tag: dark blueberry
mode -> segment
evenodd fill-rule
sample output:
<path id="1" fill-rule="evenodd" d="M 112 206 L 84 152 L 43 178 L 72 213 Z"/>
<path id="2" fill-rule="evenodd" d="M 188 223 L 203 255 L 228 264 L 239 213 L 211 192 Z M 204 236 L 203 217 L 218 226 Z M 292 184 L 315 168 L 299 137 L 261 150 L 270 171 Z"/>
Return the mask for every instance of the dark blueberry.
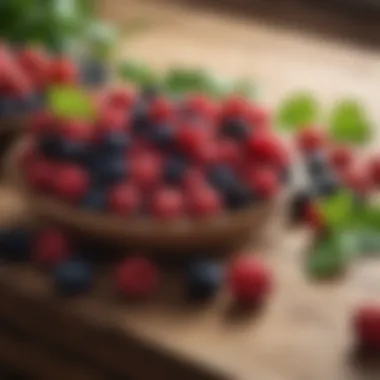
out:
<path id="1" fill-rule="evenodd" d="M 11 117 L 18 114 L 20 112 L 18 104 L 17 99 L 7 96 L 5 96 L 0 98 L 0 117 Z"/>
<path id="2" fill-rule="evenodd" d="M 57 154 L 58 158 L 66 160 L 74 161 L 79 160 L 83 157 L 87 148 L 87 145 L 81 142 L 72 141 L 66 140 L 62 138 L 58 138 L 58 147 Z"/>
<path id="3" fill-rule="evenodd" d="M 251 192 L 245 185 L 237 181 L 235 183 L 225 190 L 224 195 L 224 201 L 227 208 L 233 210 L 237 210 L 245 208 L 251 204 L 256 200 L 257 196 Z"/>
<path id="4" fill-rule="evenodd" d="M 19 107 L 21 111 L 28 112 L 35 111 L 43 108 L 45 101 L 44 94 L 40 93 L 41 94 L 34 93 L 32 94 L 26 96 L 26 97 L 19 99 Z"/>
<path id="5" fill-rule="evenodd" d="M 305 190 L 299 190 L 294 193 L 290 202 L 290 215 L 291 221 L 298 221 L 302 219 L 304 215 L 306 209 L 310 203 L 313 199 L 313 195 L 311 191 Z"/>
<path id="6" fill-rule="evenodd" d="M 56 288 L 60 294 L 67 295 L 75 295 L 83 293 L 87 291 L 91 288 L 93 280 L 93 271 L 91 266 L 87 262 L 80 260 L 71 259 L 64 262 L 59 265 L 56 269 L 54 273 L 54 281 Z"/>
<path id="7" fill-rule="evenodd" d="M 330 196 L 335 194 L 339 189 L 339 183 L 337 179 L 331 174 L 325 173 L 325 174 L 321 176 L 317 179 L 315 181 L 314 189 L 316 193 L 317 196 L 324 197 Z"/>
<path id="8" fill-rule="evenodd" d="M 110 185 L 119 182 L 123 181 L 127 177 L 128 173 L 128 166 L 126 161 L 122 154 L 99 154 L 93 156 L 90 160 L 90 171 L 93 179 L 96 184 L 101 185 Z"/>
<path id="9" fill-rule="evenodd" d="M 237 140 L 243 140 L 247 138 L 249 136 L 250 132 L 250 127 L 248 123 L 244 120 L 239 118 L 235 118 L 224 121 L 222 128 L 222 130 L 225 135 Z"/>
<path id="10" fill-rule="evenodd" d="M 109 71 L 107 67 L 104 63 L 99 61 L 95 59 L 89 59 L 84 61 L 81 65 L 80 70 L 81 81 L 83 84 L 91 86 L 104 84 L 106 82 L 109 75 Z"/>
<path id="11" fill-rule="evenodd" d="M 230 187 L 234 185 L 236 181 L 236 178 L 232 170 L 227 166 L 221 165 L 219 165 L 214 167 L 209 171 L 208 176 L 209 181 L 213 187 L 214 186 L 217 190 L 225 191 Z"/>
<path id="12" fill-rule="evenodd" d="M 23 228 L 12 228 L 10 229 L 3 229 L 0 233 L 0 248 L 1 252 L 5 259 L 12 261 L 21 261 L 26 259 L 29 257 L 33 233 L 29 229 Z"/>
<path id="13" fill-rule="evenodd" d="M 307 169 L 310 175 L 314 177 L 317 176 L 317 177 L 323 175 L 323 174 L 327 169 L 328 171 L 328 163 L 327 158 L 324 152 L 319 152 L 311 153 L 306 157 L 306 163 Z"/>
<path id="14" fill-rule="evenodd" d="M 168 158 L 164 164 L 163 173 L 163 175 L 165 182 L 172 184 L 179 184 L 182 180 L 187 168 L 187 163 L 183 158 L 174 156 L 172 156 Z"/>
<path id="15" fill-rule="evenodd" d="M 185 283 L 187 296 L 195 300 L 206 300 L 215 296 L 221 284 L 223 276 L 223 270 L 220 264 L 210 261 L 195 261 L 197 262 L 190 263 L 187 268 L 185 278 Z"/>
<path id="16" fill-rule="evenodd" d="M 147 102 L 144 102 L 140 101 L 135 106 L 132 112 L 131 119 L 132 128 L 132 132 L 137 135 L 147 135 L 147 134 L 150 130 L 151 124 L 150 126 L 149 110 L 149 106 Z"/>
<path id="17" fill-rule="evenodd" d="M 114 152 L 118 153 L 122 152 L 130 147 L 132 143 L 131 137 L 127 134 L 124 132 L 114 132 L 107 134 L 104 138 L 102 142 L 104 150 L 107 152 Z"/>
<path id="18" fill-rule="evenodd" d="M 92 187 L 88 194 L 86 195 L 82 201 L 82 207 L 87 210 L 92 211 L 105 211 L 106 207 L 106 193 L 103 189 L 95 188 L 97 187 Z"/>
<path id="19" fill-rule="evenodd" d="M 151 139 L 159 148 L 164 149 L 169 148 L 172 146 L 174 138 L 174 133 L 172 128 L 168 126 L 164 125 L 158 125 L 153 127 L 150 136 Z"/>

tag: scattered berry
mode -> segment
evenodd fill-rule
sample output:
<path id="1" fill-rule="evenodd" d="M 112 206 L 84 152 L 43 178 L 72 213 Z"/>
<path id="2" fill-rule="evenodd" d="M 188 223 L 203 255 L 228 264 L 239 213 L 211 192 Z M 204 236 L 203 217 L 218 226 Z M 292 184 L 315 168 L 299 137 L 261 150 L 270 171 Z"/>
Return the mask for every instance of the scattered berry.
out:
<path id="1" fill-rule="evenodd" d="M 353 319 L 353 325 L 354 331 L 357 341 L 360 345 L 374 349 L 380 349 L 380 309 L 379 305 L 375 304 L 373 305 L 366 305 L 362 306 L 356 310 Z"/>

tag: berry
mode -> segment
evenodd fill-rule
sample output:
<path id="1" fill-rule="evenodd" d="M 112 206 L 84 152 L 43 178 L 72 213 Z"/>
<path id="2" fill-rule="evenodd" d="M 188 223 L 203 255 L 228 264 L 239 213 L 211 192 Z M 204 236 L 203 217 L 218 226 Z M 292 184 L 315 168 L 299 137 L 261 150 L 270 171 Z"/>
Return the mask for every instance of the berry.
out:
<path id="1" fill-rule="evenodd" d="M 309 226 L 318 233 L 323 233 L 325 229 L 325 224 L 321 210 L 319 208 L 316 203 L 312 202 L 311 202 L 306 205 L 306 206 L 304 214 L 304 219 Z"/>
<path id="2" fill-rule="evenodd" d="M 269 133 L 259 133 L 252 136 L 248 139 L 247 143 L 248 151 L 252 159 L 253 160 L 261 164 L 268 165 L 272 165 L 278 167 L 282 167 L 287 165 L 288 157 L 283 145 L 281 141 L 275 136 Z"/>
<path id="3" fill-rule="evenodd" d="M 71 252 L 71 247 L 70 240 L 64 232 L 55 228 L 48 228 L 36 234 L 33 240 L 32 255 L 32 259 L 37 265 L 46 269 L 50 269 L 55 267 L 69 257 Z"/>
<path id="4" fill-rule="evenodd" d="M 322 130 L 308 127 L 301 130 L 298 136 L 298 146 L 301 151 L 305 153 L 309 153 L 312 151 L 318 150 L 324 147 L 325 143 L 325 136 Z"/>
<path id="5" fill-rule="evenodd" d="M 96 129 L 96 141 L 102 141 L 107 134 L 113 132 L 123 132 L 128 125 L 128 121 L 126 112 L 122 109 L 112 108 L 106 108 L 101 110 L 99 114 Z"/>
<path id="6" fill-rule="evenodd" d="M 202 144 L 201 143 L 193 153 L 194 163 L 199 165 L 203 167 L 209 167 L 215 165 L 219 163 L 219 158 L 220 150 L 217 142 L 207 141 Z"/>
<path id="7" fill-rule="evenodd" d="M 257 259 L 252 257 L 240 257 L 233 262 L 230 266 L 228 276 L 228 283 L 229 289 L 233 297 L 238 301 L 247 304 L 255 304 L 262 302 L 267 297 L 271 290 L 272 286 L 272 277 L 268 268 L 261 262 Z"/>
<path id="8" fill-rule="evenodd" d="M 380 156 L 375 156 L 374 158 L 373 156 L 369 163 L 369 170 L 370 176 L 372 179 L 373 183 L 377 185 L 378 187 L 380 184 Z"/>
<path id="9" fill-rule="evenodd" d="M 164 97 L 158 97 L 154 99 L 150 105 L 149 110 L 149 116 L 151 120 L 155 123 L 160 123 L 164 121 L 166 121 L 172 116 L 173 112 L 173 107 L 170 101 Z"/>
<path id="10" fill-rule="evenodd" d="M 113 90 L 108 94 L 107 103 L 113 106 L 124 110 L 129 108 L 132 104 L 134 100 L 134 96 L 132 92 L 129 90 L 125 88 L 118 88 Z"/>
<path id="11" fill-rule="evenodd" d="M 131 124 L 132 130 L 134 134 L 140 136 L 147 135 L 150 131 L 151 123 L 149 117 L 149 108 L 147 103 L 141 101 L 135 105 L 131 113 Z"/>
<path id="12" fill-rule="evenodd" d="M 239 118 L 230 118 L 232 119 L 228 119 L 223 122 L 222 130 L 225 135 L 231 138 L 235 139 L 239 141 L 244 140 L 250 135 L 250 127 L 248 123 L 243 119 Z"/>
<path id="13" fill-rule="evenodd" d="M 57 168 L 55 164 L 48 160 L 41 158 L 35 158 L 30 162 L 26 163 L 26 171 L 25 175 L 27 183 L 34 189 L 43 192 L 48 192 L 52 190 L 54 185 L 54 179 Z"/>
<path id="14" fill-rule="evenodd" d="M 151 141 L 155 144 L 160 148 L 162 149 L 166 149 L 171 147 L 174 141 L 174 133 L 173 129 L 169 126 L 164 124 L 165 125 L 159 125 L 152 129 L 150 136 Z"/>
<path id="15" fill-rule="evenodd" d="M 269 114 L 266 109 L 256 106 L 250 106 L 248 112 L 247 119 L 252 127 L 254 131 L 262 132 L 268 129 L 270 123 L 270 119 Z"/>
<path id="16" fill-rule="evenodd" d="M 236 178 L 234 173 L 228 166 L 222 165 L 217 165 L 210 169 L 208 174 L 208 178 L 212 186 L 219 190 L 223 192 L 232 187 L 236 182 Z"/>
<path id="17" fill-rule="evenodd" d="M 88 291 L 91 287 L 93 283 L 93 271 L 90 265 L 83 261 L 75 259 L 70 259 L 64 261 L 57 266 L 54 272 L 53 277 L 55 286 L 57 290 L 60 294 L 68 296 L 72 296 L 84 293 Z"/>
<path id="18" fill-rule="evenodd" d="M 62 199 L 71 202 L 78 202 L 84 197 L 88 190 L 89 186 L 89 177 L 86 171 L 79 166 L 75 165 L 64 165 L 59 168 L 56 174 L 54 182 L 54 189 L 56 194 Z"/>
<path id="19" fill-rule="evenodd" d="M 15 262 L 21 261 L 27 259 L 29 255 L 31 250 L 32 236 L 32 231 L 26 228 L 22 227 L 15 227 L 17 228 L 2 229 L 0 232 L 0 244 L 1 252 L 4 256 L 5 259 L 10 261 Z"/>
<path id="20" fill-rule="evenodd" d="M 323 197 L 327 197 L 336 194 L 339 189 L 339 183 L 337 179 L 330 173 L 327 172 L 320 176 L 316 182 L 315 186 L 316 190 L 318 196 Z"/>
<path id="21" fill-rule="evenodd" d="M 255 195 L 248 187 L 241 183 L 237 181 L 227 188 L 223 194 L 224 196 L 224 202 L 227 208 L 233 210 L 238 210 L 243 209 L 250 205 L 255 199 Z"/>
<path id="22" fill-rule="evenodd" d="M 45 110 L 32 114 L 30 125 L 30 132 L 34 135 L 40 136 L 45 133 L 50 131 L 53 126 L 54 120 L 53 115 L 49 112 Z"/>
<path id="23" fill-rule="evenodd" d="M 359 195 L 367 195 L 371 191 L 373 187 L 373 183 L 369 173 L 364 170 L 360 170 L 360 168 L 350 168 L 343 172 L 342 177 L 342 181 L 346 187 L 352 190 Z"/>
<path id="24" fill-rule="evenodd" d="M 166 183 L 171 184 L 177 184 L 181 183 L 185 173 L 188 166 L 187 162 L 183 159 L 184 158 L 174 156 L 170 156 L 166 161 L 164 164 L 163 171 L 163 177 Z"/>
<path id="25" fill-rule="evenodd" d="M 107 81 L 109 74 L 109 70 L 104 63 L 94 59 L 90 59 L 83 62 L 80 68 L 80 73 L 81 81 L 84 85 L 89 86 L 97 86 L 104 85 Z"/>
<path id="26" fill-rule="evenodd" d="M 152 188 L 160 182 L 162 173 L 160 160 L 154 155 L 148 154 L 140 154 L 131 158 L 131 179 L 135 182 L 137 186 L 144 190 Z"/>
<path id="27" fill-rule="evenodd" d="M 352 152 L 349 147 L 343 146 L 339 146 L 341 147 L 337 147 L 330 152 L 330 161 L 333 167 L 338 170 L 341 171 L 341 170 L 345 170 L 352 164 L 353 160 L 353 156 Z"/>
<path id="28" fill-rule="evenodd" d="M 98 154 L 92 159 L 90 164 L 91 170 L 91 174 L 93 181 L 99 185 L 109 185 L 124 181 L 127 177 L 129 173 L 129 166 L 127 162 L 122 155 L 118 154 L 113 154 L 105 153 L 103 154 Z"/>
<path id="29" fill-rule="evenodd" d="M 90 189 L 88 193 L 86 194 L 82 200 L 81 204 L 84 209 L 91 211 L 97 211 L 95 212 L 105 211 L 106 207 L 106 196 L 105 192 L 102 188 L 98 188 L 97 187 Z"/>
<path id="30" fill-rule="evenodd" d="M 74 84 L 77 82 L 78 76 L 77 68 L 75 67 L 74 63 L 67 58 L 59 57 L 51 61 L 48 72 L 48 81 L 50 85 L 56 85 L 54 84 L 61 85 Z"/>
<path id="31" fill-rule="evenodd" d="M 356 310 L 353 319 L 353 326 L 356 337 L 358 343 L 366 347 L 374 349 L 380 349 L 380 309 L 379 305 L 375 304 L 373 305 L 366 305 L 362 306 Z"/>
<path id="32" fill-rule="evenodd" d="M 218 112 L 216 105 L 209 99 L 203 95 L 191 95 L 186 99 L 184 107 L 186 111 L 192 114 L 199 115 L 207 120 L 213 121 L 216 117 Z"/>
<path id="33" fill-rule="evenodd" d="M 217 213 L 221 212 L 222 206 L 222 202 L 220 197 L 217 192 L 210 188 L 204 186 L 204 187 L 196 189 L 195 188 L 191 195 L 190 193 L 187 205 L 190 215 L 200 217 L 205 217 L 217 214 Z"/>
<path id="34" fill-rule="evenodd" d="M 200 300 L 205 300 L 214 297 L 220 287 L 223 275 L 222 267 L 218 264 L 210 261 L 197 261 L 189 264 L 186 270 L 185 279 L 185 285 L 187 294 L 191 299 Z"/>
<path id="35" fill-rule="evenodd" d="M 318 178 L 323 176 L 328 169 L 328 163 L 326 155 L 321 151 L 314 151 L 307 155 L 306 159 L 306 163 L 309 174 L 314 177 Z"/>
<path id="36" fill-rule="evenodd" d="M 159 282 L 159 272 L 157 267 L 151 262 L 144 258 L 138 257 L 132 257 L 124 260 L 117 269 L 115 282 L 116 282 L 117 291 L 127 298 L 138 299 L 145 298 L 153 294 L 157 289 Z"/>
<path id="37" fill-rule="evenodd" d="M 222 114 L 224 118 L 237 117 L 242 117 L 246 116 L 249 110 L 249 104 L 246 99 L 243 98 L 238 96 L 232 96 L 226 100 L 222 106 Z"/>
<path id="38" fill-rule="evenodd" d="M 132 145 L 132 141 L 131 137 L 127 133 L 120 131 L 112 131 L 108 133 L 103 137 L 102 145 L 103 149 L 106 153 L 121 153 L 129 149 Z"/>
<path id="39" fill-rule="evenodd" d="M 256 170 L 251 179 L 251 183 L 252 189 L 261 199 L 272 199 L 279 191 L 280 186 L 279 179 L 277 174 L 274 170 L 268 169 L 259 169 L 261 170 Z"/>
<path id="40" fill-rule="evenodd" d="M 192 191 L 196 192 L 201 187 L 205 186 L 206 184 L 205 176 L 201 170 L 193 167 L 190 167 L 186 172 L 183 177 L 182 184 L 183 182 L 183 186 L 186 191 Z"/>
<path id="41" fill-rule="evenodd" d="M 307 206 L 310 204 L 312 200 L 312 196 L 310 192 L 310 191 L 305 190 L 301 190 L 296 192 L 295 193 L 291 200 L 290 205 L 290 217 L 292 221 L 299 221 L 305 218 Z"/>
<path id="42" fill-rule="evenodd" d="M 180 149 L 185 153 L 191 155 L 198 151 L 199 147 L 203 145 L 208 139 L 208 131 L 202 128 L 199 128 L 195 125 L 183 125 L 178 128 L 176 138 L 177 143 Z"/>
<path id="43" fill-rule="evenodd" d="M 178 191 L 171 189 L 160 189 L 154 194 L 152 204 L 152 214 L 156 217 L 160 219 L 168 220 L 172 220 L 182 215 L 183 213 L 184 204 L 182 194 Z"/>
<path id="44" fill-rule="evenodd" d="M 236 168 L 242 163 L 242 159 L 241 148 L 237 142 L 229 140 L 223 140 L 218 143 L 219 150 L 218 155 L 219 161 L 223 164 L 225 164 L 232 168 Z"/>
<path id="45" fill-rule="evenodd" d="M 92 133 L 93 131 L 91 126 L 89 123 L 79 120 L 70 120 L 63 123 L 60 127 L 60 133 L 62 137 L 66 140 L 74 142 L 87 143 L 91 141 L 92 137 Z"/>
<path id="46" fill-rule="evenodd" d="M 112 212 L 121 216 L 126 216 L 134 214 L 139 210 L 141 203 L 140 194 L 134 186 L 129 184 L 123 184 L 115 186 L 109 191 L 108 198 L 108 209 Z"/>
<path id="47" fill-rule="evenodd" d="M 53 131 L 42 135 L 38 140 L 38 149 L 41 154 L 45 157 L 51 159 L 57 159 L 61 158 L 61 139 L 60 141 L 58 134 Z"/>

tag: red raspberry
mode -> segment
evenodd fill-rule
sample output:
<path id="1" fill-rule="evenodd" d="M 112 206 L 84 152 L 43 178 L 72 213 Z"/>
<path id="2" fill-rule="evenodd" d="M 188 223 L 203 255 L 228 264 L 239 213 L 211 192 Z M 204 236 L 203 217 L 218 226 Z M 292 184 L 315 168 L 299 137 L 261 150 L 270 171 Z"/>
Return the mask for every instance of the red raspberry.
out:
<path id="1" fill-rule="evenodd" d="M 52 190 L 54 185 L 53 181 L 56 176 L 56 165 L 49 161 L 45 159 L 41 158 L 37 158 L 26 164 L 26 180 L 29 185 L 35 190 L 43 192 L 48 192 Z"/>
<path id="2" fill-rule="evenodd" d="M 228 283 L 230 291 L 235 299 L 240 302 L 257 305 L 255 304 L 262 302 L 269 294 L 272 288 L 272 277 L 268 268 L 256 258 L 250 257 L 240 257 L 233 262 L 230 266 L 228 276 Z"/>
<path id="3" fill-rule="evenodd" d="M 239 96 L 232 96 L 226 100 L 222 106 L 222 116 L 225 118 L 246 117 L 249 112 L 249 104 L 247 100 Z"/>
<path id="4" fill-rule="evenodd" d="M 129 125 L 128 120 L 128 113 L 120 108 L 113 108 L 107 107 L 102 109 L 99 113 L 96 127 L 96 131 L 94 135 L 97 141 L 101 141 L 105 134 L 109 132 L 117 132 L 127 130 Z"/>
<path id="5" fill-rule="evenodd" d="M 205 217 L 214 215 L 222 211 L 222 204 L 221 199 L 218 193 L 212 189 L 205 186 L 189 194 L 187 205 L 190 215 L 198 217 Z"/>
<path id="6" fill-rule="evenodd" d="M 71 165 L 63 165 L 58 171 L 55 176 L 55 180 L 54 187 L 55 193 L 62 199 L 66 201 L 73 202 L 77 202 L 85 195 L 88 190 L 90 181 L 88 173 L 84 169 L 77 165 Z"/>
<path id="7" fill-rule="evenodd" d="M 189 191 L 198 191 L 199 188 L 202 187 L 206 185 L 205 177 L 203 173 L 200 169 L 196 168 L 189 168 L 184 176 L 183 181 L 184 190 Z"/>
<path id="8" fill-rule="evenodd" d="M 270 125 L 270 121 L 269 112 L 263 108 L 256 106 L 251 106 L 248 110 L 248 114 L 247 118 L 250 123 L 255 131 L 263 131 L 268 129 Z"/>
<path id="9" fill-rule="evenodd" d="M 161 160 L 159 160 L 157 156 L 153 154 L 137 154 L 131 158 L 131 176 L 134 182 L 139 188 L 143 190 L 150 189 L 156 186 L 160 181 L 162 172 L 161 168 L 162 164 Z"/>
<path id="10" fill-rule="evenodd" d="M 180 217 L 183 213 L 184 204 L 182 194 L 178 191 L 171 189 L 159 189 L 154 195 L 152 201 L 152 214 L 159 219 L 170 220 Z"/>
<path id="11" fill-rule="evenodd" d="M 373 187 L 373 183 L 369 174 L 369 173 L 364 170 L 360 170 L 360 168 L 350 168 L 342 173 L 342 179 L 345 186 L 358 194 L 366 195 L 371 191 Z"/>
<path id="12" fill-rule="evenodd" d="M 122 108 L 124 110 L 129 108 L 133 103 L 134 99 L 134 95 L 129 89 L 125 88 L 116 88 L 118 89 L 114 89 L 108 93 L 105 97 L 107 104 L 109 104 L 118 108 Z"/>
<path id="13" fill-rule="evenodd" d="M 197 153 L 200 148 L 201 150 L 209 138 L 209 132 L 205 128 L 199 127 L 196 125 L 183 125 L 178 128 L 176 139 L 179 146 L 185 153 L 193 155 Z"/>
<path id="14" fill-rule="evenodd" d="M 298 136 L 298 145 L 299 149 L 303 152 L 308 153 L 324 147 L 326 140 L 325 135 L 323 131 L 315 128 L 308 127 L 301 130 Z"/>
<path id="15" fill-rule="evenodd" d="M 368 169 L 373 182 L 378 186 L 380 186 L 380 156 L 375 156 L 374 158 L 373 156 L 369 163 L 369 167 Z"/>
<path id="16" fill-rule="evenodd" d="M 340 146 L 333 149 L 330 153 L 330 161 L 334 168 L 338 170 L 344 170 L 346 169 L 352 164 L 353 160 L 353 156 L 352 152 L 349 147 L 344 146 Z"/>
<path id="17" fill-rule="evenodd" d="M 115 282 L 117 290 L 125 297 L 134 299 L 145 298 L 153 294 L 157 289 L 159 282 L 159 270 L 153 263 L 144 258 L 136 257 L 128 258 L 123 261 L 117 269 Z"/>
<path id="18" fill-rule="evenodd" d="M 26 74 L 20 68 L 20 67 L 13 62 L 9 69 L 8 68 L 5 86 L 9 95 L 12 95 L 18 97 L 24 97 L 30 95 L 32 91 L 32 89 L 30 81 Z"/>
<path id="19" fill-rule="evenodd" d="M 174 110 L 174 108 L 170 101 L 164 97 L 158 97 L 152 101 L 152 103 L 150 106 L 149 113 L 151 120 L 158 123 L 164 121 L 168 120 L 173 114 Z"/>
<path id="20" fill-rule="evenodd" d="M 34 239 L 32 253 L 32 259 L 37 265 L 47 269 L 51 269 L 55 267 L 70 256 L 71 248 L 70 240 L 64 232 L 55 228 L 47 228 L 36 235 Z"/>
<path id="21" fill-rule="evenodd" d="M 29 123 L 30 128 L 30 132 L 34 135 L 40 135 L 51 130 L 54 126 L 54 118 L 51 112 L 47 111 L 48 110 L 44 110 L 39 112 L 35 113 L 31 116 L 30 125 Z"/>
<path id="22" fill-rule="evenodd" d="M 259 196 L 261 198 L 266 200 L 271 199 L 278 194 L 280 188 L 280 184 L 279 179 L 277 173 L 273 170 L 269 169 L 265 169 L 261 168 L 263 169 L 255 170 L 252 174 L 252 178 L 249 179 L 252 188 Z"/>
<path id="23" fill-rule="evenodd" d="M 110 211 L 121 216 L 127 216 L 135 213 L 138 211 L 141 204 L 140 194 L 134 186 L 129 184 L 124 184 L 122 185 L 118 185 L 112 188 L 109 193 L 108 198 L 108 207 Z"/>
<path id="24" fill-rule="evenodd" d="M 48 83 L 51 85 L 57 84 L 58 85 L 70 85 L 75 84 L 78 80 L 78 73 L 77 68 L 72 61 L 67 58 L 63 57 L 53 59 L 50 63 L 48 73 Z"/>
<path id="25" fill-rule="evenodd" d="M 373 348 L 378 349 L 380 348 L 380 309 L 379 305 L 366 305 L 361 307 L 355 312 L 353 320 L 353 326 L 356 337 L 359 343 L 362 345 Z"/>
<path id="26" fill-rule="evenodd" d="M 216 142 L 210 142 L 205 142 L 197 147 L 194 151 L 193 154 L 196 163 L 203 166 L 207 166 L 212 165 L 218 162 L 219 160 L 219 147 Z"/>
<path id="27" fill-rule="evenodd" d="M 85 143 L 90 142 L 93 134 L 93 129 L 91 124 L 87 122 L 79 120 L 70 120 L 65 122 L 60 126 L 60 130 L 64 138 L 70 141 L 81 142 Z"/>
<path id="28" fill-rule="evenodd" d="M 218 143 L 219 150 L 219 161 L 222 163 L 230 165 L 233 168 L 235 168 L 241 164 L 242 164 L 243 159 L 242 161 L 243 156 L 239 144 L 234 141 L 230 140 L 223 140 Z"/>
<path id="29" fill-rule="evenodd" d="M 324 232 L 325 228 L 325 223 L 322 214 L 316 203 L 309 202 L 305 207 L 304 216 L 304 218 L 307 224 L 314 230 L 319 234 Z"/>
<path id="30" fill-rule="evenodd" d="M 185 105 L 185 109 L 186 109 L 212 122 L 216 120 L 219 111 L 217 105 L 210 99 L 203 95 L 190 95 L 186 100 Z"/>

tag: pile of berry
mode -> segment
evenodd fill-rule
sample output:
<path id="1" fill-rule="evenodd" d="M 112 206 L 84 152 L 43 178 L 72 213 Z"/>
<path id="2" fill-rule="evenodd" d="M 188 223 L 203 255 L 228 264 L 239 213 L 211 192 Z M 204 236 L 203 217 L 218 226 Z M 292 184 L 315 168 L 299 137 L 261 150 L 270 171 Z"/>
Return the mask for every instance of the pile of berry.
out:
<path id="1" fill-rule="evenodd" d="M 11 262 L 17 262 L 29 260 L 38 268 L 48 273 L 51 277 L 55 288 L 59 294 L 69 296 L 78 295 L 91 290 L 94 280 L 94 275 L 96 264 L 95 256 L 100 253 L 102 267 L 108 264 L 114 264 L 111 259 L 115 250 L 110 247 L 101 252 L 91 244 L 75 240 L 63 230 L 51 227 L 35 231 L 25 228 L 19 227 L 0 230 L 0 250 L 3 260 Z M 220 263 L 205 259 L 199 258 L 185 264 L 178 269 L 184 269 L 183 284 L 183 294 L 191 300 L 205 300 L 213 298 L 217 293 L 225 278 L 230 292 L 234 299 L 246 305 L 255 305 L 263 302 L 272 289 L 272 276 L 266 265 L 256 258 L 243 255 L 230 264 L 225 277 L 225 269 Z M 120 262 L 116 262 L 113 281 L 115 290 L 127 299 L 144 299 L 153 295 L 159 288 L 163 278 L 159 265 L 153 261 L 141 255 L 130 255 Z"/>
<path id="2" fill-rule="evenodd" d="M 17 116 L 41 108 L 43 105 L 44 92 L 50 86 L 58 84 L 73 84 L 77 82 L 78 78 L 77 67 L 72 61 L 65 57 L 50 57 L 45 51 L 35 48 L 31 48 L 13 49 L 4 44 L 0 44 L 0 118 L 7 118 Z"/>
<path id="3" fill-rule="evenodd" d="M 122 216 L 147 215 L 166 220 L 187 216 L 196 218 L 211 216 L 227 210 L 237 210 L 245 208 L 258 201 L 274 199 L 288 177 L 289 157 L 284 144 L 271 128 L 267 113 L 261 108 L 239 97 L 231 97 L 220 103 L 216 103 L 204 96 L 194 95 L 179 99 L 172 99 L 152 91 L 132 92 L 124 88 L 110 90 L 95 99 L 97 114 L 92 122 L 80 120 L 58 118 L 46 111 L 36 115 L 31 125 L 32 143 L 22 160 L 26 180 L 33 189 L 41 193 L 47 193 L 63 201 L 92 211 L 113 213 Z"/>

